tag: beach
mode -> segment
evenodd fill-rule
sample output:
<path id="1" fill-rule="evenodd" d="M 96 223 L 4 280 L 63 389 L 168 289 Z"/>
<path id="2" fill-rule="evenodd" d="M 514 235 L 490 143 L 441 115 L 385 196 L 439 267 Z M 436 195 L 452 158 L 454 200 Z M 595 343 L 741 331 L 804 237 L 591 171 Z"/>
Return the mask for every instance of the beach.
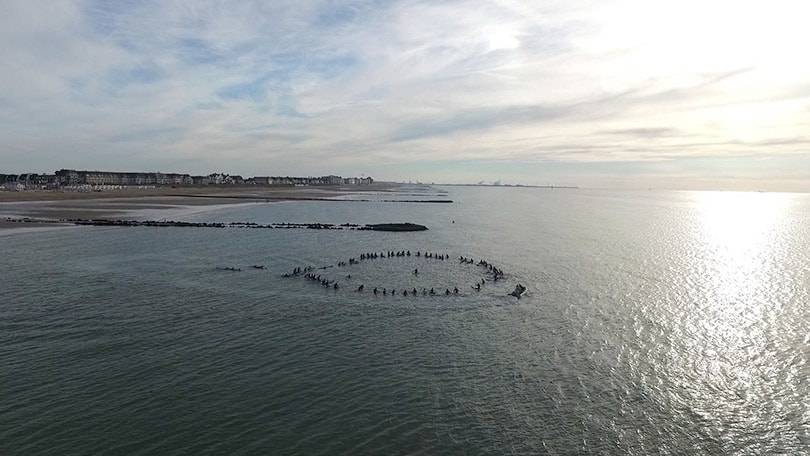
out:
<path id="1" fill-rule="evenodd" d="M 338 201 L 365 194 L 396 194 L 404 188 L 399 184 L 383 182 L 360 186 L 311 186 L 303 187 L 281 186 L 239 186 L 160 187 L 145 189 L 129 189 L 99 192 L 72 192 L 50 191 L 0 192 L 0 229 L 19 228 L 21 224 L 7 219 L 32 219 L 37 223 L 25 223 L 26 228 L 46 227 L 67 219 L 121 218 L 125 217 L 140 218 L 148 217 L 163 218 L 214 210 L 227 205 L 291 201 Z"/>

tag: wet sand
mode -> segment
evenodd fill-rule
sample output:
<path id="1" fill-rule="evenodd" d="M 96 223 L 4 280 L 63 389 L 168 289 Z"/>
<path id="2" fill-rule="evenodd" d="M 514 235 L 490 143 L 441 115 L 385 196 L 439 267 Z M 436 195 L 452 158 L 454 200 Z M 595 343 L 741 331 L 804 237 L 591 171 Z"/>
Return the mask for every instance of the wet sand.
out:
<path id="1" fill-rule="evenodd" d="M 376 183 L 371 185 L 357 186 L 276 187 L 267 186 L 233 187 L 165 187 L 150 189 L 133 189 L 99 192 L 62 192 L 54 191 L 0 192 L 0 229 L 18 228 L 22 226 L 29 228 L 53 226 L 66 219 L 111 219 L 148 217 L 153 218 L 176 217 L 186 214 L 214 210 L 225 205 L 265 203 L 270 202 L 324 200 L 344 201 L 348 197 L 371 193 L 398 193 L 402 186 L 392 183 Z M 10 219 L 34 219 L 26 223 L 10 221 Z"/>
<path id="2" fill-rule="evenodd" d="M 308 198 L 330 198 L 353 193 L 374 192 L 399 192 L 401 184 L 380 182 L 369 185 L 357 186 L 311 186 L 303 187 L 281 186 L 213 186 L 163 187 L 144 189 L 131 188 L 98 192 L 70 192 L 43 190 L 18 192 L 0 191 L 0 202 L 84 200 L 111 199 L 123 199 L 153 197 L 202 197 L 209 196 L 217 198 L 230 197 L 253 198 L 287 198 L 291 199 Z"/>

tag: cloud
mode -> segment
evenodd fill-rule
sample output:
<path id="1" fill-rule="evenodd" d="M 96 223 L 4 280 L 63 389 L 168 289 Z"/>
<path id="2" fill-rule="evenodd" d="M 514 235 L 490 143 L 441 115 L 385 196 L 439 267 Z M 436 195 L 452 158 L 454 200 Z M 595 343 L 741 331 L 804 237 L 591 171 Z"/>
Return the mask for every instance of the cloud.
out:
<path id="1" fill-rule="evenodd" d="M 675 129 L 666 127 L 648 127 L 646 128 L 631 128 L 611 130 L 606 130 L 599 133 L 603 134 L 635 137 L 645 139 L 675 136 L 679 134 L 679 131 Z"/>
<path id="2" fill-rule="evenodd" d="M 396 169 L 445 170 L 448 180 L 475 178 L 461 166 L 473 162 L 502 164 L 503 173 L 526 177 L 520 169 L 527 163 L 550 164 L 560 180 L 584 178 L 580 171 L 593 164 L 638 163 L 670 163 L 705 156 L 753 160 L 759 156 L 802 157 L 810 163 L 805 131 L 810 131 L 810 66 L 801 54 L 810 34 L 798 18 L 808 9 L 801 1 L 779 0 L 770 8 L 720 0 L 709 8 L 694 0 L 660 8 L 629 0 L 546 2 L 515 2 L 507 0 L 454 0 L 439 3 L 420 0 L 279 1 L 195 0 L 56 0 L 45 3 L 9 0 L 0 21 L 0 163 L 9 171 L 44 171 L 60 167 L 108 167 L 112 169 L 172 169 L 204 172 L 218 169 L 246 174 L 366 173 L 386 178 L 405 178 Z M 677 20 L 692 20 L 689 34 Z M 625 165 L 627 170 L 643 173 L 643 167 Z M 761 30 L 754 41 L 750 29 Z"/>

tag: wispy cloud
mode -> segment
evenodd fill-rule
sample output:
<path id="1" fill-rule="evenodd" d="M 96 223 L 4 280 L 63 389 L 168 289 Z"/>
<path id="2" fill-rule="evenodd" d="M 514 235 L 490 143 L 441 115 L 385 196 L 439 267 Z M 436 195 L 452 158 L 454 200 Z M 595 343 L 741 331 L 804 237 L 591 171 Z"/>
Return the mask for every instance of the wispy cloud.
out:
<path id="1" fill-rule="evenodd" d="M 684 163 L 683 170 L 701 179 L 700 166 L 684 165 L 699 157 L 740 165 L 760 157 L 790 157 L 791 167 L 801 160 L 810 170 L 810 89 L 810 64 L 802 53 L 810 34 L 801 19 L 810 13 L 805 1 L 777 0 L 766 5 L 719 0 L 709 5 L 693 0 L 658 6 L 635 0 L 528 2 L 505 0 L 454 0 L 442 3 L 414 0 L 285 1 L 189 0 L 55 0 L 47 2 L 6 1 L 0 25 L 0 165 L 9 170 L 46 170 L 59 167 L 168 168 L 200 172 L 219 169 L 248 174 L 367 173 L 389 178 L 420 178 L 415 172 L 448 180 L 510 178 L 532 181 L 526 166 L 541 180 L 585 181 L 616 172 L 617 162 L 637 176 L 657 176 Z M 472 175 L 472 163 L 498 163 L 501 176 Z M 779 179 L 778 167 L 768 167 L 760 177 Z M 705 174 L 716 168 L 704 165 Z"/>

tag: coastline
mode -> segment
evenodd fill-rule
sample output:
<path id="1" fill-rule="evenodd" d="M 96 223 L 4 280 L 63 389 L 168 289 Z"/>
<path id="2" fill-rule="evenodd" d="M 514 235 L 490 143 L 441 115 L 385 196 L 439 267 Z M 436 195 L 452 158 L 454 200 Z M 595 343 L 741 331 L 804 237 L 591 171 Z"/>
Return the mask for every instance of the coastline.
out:
<path id="1" fill-rule="evenodd" d="M 0 232 L 27 232 L 49 228 L 63 228 L 69 225 L 63 222 L 68 219 L 126 219 L 139 220 L 175 218 L 219 210 L 225 208 L 245 205 L 300 201 L 332 201 L 336 202 L 361 201 L 364 194 L 397 194 L 403 190 L 403 185 L 383 182 L 360 186 L 260 187 L 168 187 L 142 190 L 138 189 L 104 192 L 81 193 L 46 191 L 16 192 L 0 192 Z M 413 202 L 408 200 L 399 200 L 403 202 Z"/>
<path id="2" fill-rule="evenodd" d="M 100 210 L 91 214 L 97 217 L 102 216 L 109 219 L 118 220 L 125 218 L 139 221 L 151 219 L 170 219 L 213 212 L 224 209 L 257 204 L 276 204 L 257 201 L 253 202 L 237 202 L 230 204 L 180 205 L 151 206 L 146 208 L 135 205 L 121 205 L 115 212 Z M 35 217 L 21 216 L 3 211 L 4 206 L 0 202 L 0 236 L 12 234 L 51 231 L 60 229 L 81 228 L 77 224 L 63 220 L 86 212 L 76 212 L 68 210 L 56 210 L 46 213 L 51 217 Z"/>
<path id="3" fill-rule="evenodd" d="M 323 198 L 355 193 L 380 192 L 396 192 L 401 188 L 400 184 L 384 182 L 380 182 L 367 185 L 329 185 L 296 187 L 290 186 L 168 186 L 144 189 L 134 188 L 96 192 L 69 192 L 50 190 L 16 191 L 0 191 L 0 203 L 51 201 L 83 201 L 103 199 L 133 199 L 159 197 L 191 197 L 202 198 L 206 196 L 217 197 L 236 197 L 261 199 L 266 198 L 286 198 L 295 199 L 305 197 L 318 197 Z"/>

